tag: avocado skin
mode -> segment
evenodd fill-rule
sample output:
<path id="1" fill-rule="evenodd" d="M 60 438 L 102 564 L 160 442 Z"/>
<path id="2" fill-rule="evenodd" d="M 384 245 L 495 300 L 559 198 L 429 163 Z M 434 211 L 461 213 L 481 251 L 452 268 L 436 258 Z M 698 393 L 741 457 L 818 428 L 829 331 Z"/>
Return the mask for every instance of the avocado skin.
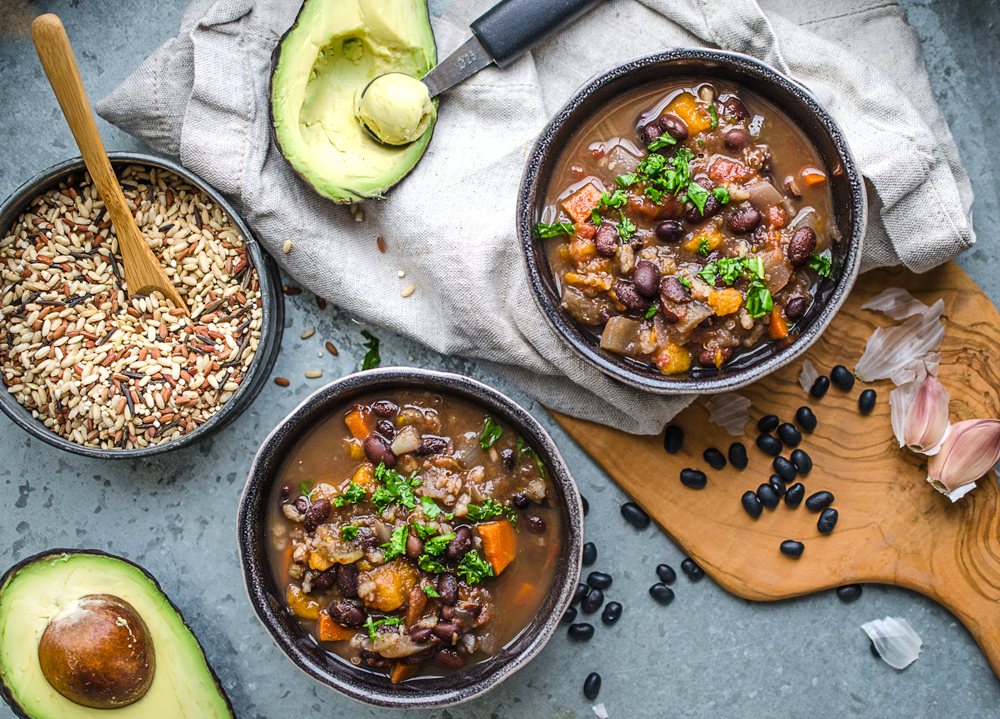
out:
<path id="1" fill-rule="evenodd" d="M 46 561 L 62 555 L 103 557 L 131 566 L 145 576 L 179 619 L 185 628 L 191 633 L 204 661 L 215 688 L 224 700 L 231 719 L 237 719 L 230 700 L 221 684 L 217 675 L 205 655 L 204 650 L 180 611 L 162 589 L 156 578 L 139 565 L 124 558 L 95 549 L 56 548 L 27 557 L 8 569 L 0 579 L 0 602 L 9 583 L 17 573 L 37 562 Z M 23 719 L 37 719 L 35 716 L 28 714 L 15 698 L 2 673 L 0 673 L 0 696 L 7 704 L 14 714 Z M 117 710 L 107 710 L 110 717 Z"/>
<path id="2" fill-rule="evenodd" d="M 338 204 L 351 204 L 368 199 L 385 199 L 384 193 L 407 177 L 419 163 L 419 159 L 407 170 L 394 180 L 388 183 L 377 193 L 367 193 L 344 187 L 344 191 L 355 197 L 337 198 L 331 196 L 318 187 L 291 162 L 276 132 L 275 125 L 273 94 L 275 73 L 287 38 L 298 26 L 302 15 L 309 4 L 321 0 L 304 0 L 292 24 L 281 37 L 272 51 L 267 96 L 269 131 L 272 142 L 297 176 L 319 195 Z M 427 131 L 427 147 L 432 139 L 437 123 L 436 118 Z M 437 51 L 436 39 L 432 39 L 432 49 L 436 59 Z M 431 99 L 436 109 L 439 108 L 439 100 L 435 97 Z M 429 12 L 426 1 L 424 5 L 428 24 L 429 24 Z"/>

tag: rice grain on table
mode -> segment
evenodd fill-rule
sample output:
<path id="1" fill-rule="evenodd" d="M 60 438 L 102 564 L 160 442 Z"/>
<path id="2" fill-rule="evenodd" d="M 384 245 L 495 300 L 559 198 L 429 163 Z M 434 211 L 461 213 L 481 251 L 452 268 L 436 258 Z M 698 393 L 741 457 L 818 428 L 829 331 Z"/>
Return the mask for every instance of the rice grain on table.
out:
<path id="1" fill-rule="evenodd" d="M 159 294 L 129 297 L 114 229 L 88 174 L 73 176 L 35 199 L 0 241 L 0 375 L 9 393 L 49 429 L 78 444 L 103 449 L 131 449 L 155 445 L 178 438 L 208 421 L 237 392 L 255 357 L 260 338 L 263 313 L 257 274 L 247 255 L 245 239 L 223 211 L 206 195 L 171 172 L 132 165 L 120 172 L 119 181 L 142 234 L 187 303 L 190 317 Z"/>

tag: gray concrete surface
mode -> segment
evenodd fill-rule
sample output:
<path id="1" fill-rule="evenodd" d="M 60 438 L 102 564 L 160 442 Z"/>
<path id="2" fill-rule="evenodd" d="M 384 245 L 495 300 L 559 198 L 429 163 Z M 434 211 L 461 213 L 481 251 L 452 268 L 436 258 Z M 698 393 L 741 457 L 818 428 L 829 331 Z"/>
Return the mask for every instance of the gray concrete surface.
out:
<path id="1" fill-rule="evenodd" d="M 554 435 L 591 506 L 585 533 L 600 549 L 597 567 L 612 572 L 616 581 L 608 596 L 626 605 L 623 617 L 612 630 L 600 625 L 590 644 L 572 644 L 561 631 L 531 665 L 484 698 L 448 711 L 412 713 L 446 719 L 567 718 L 594 716 L 581 688 L 585 675 L 597 670 L 605 679 L 600 697 L 613 717 L 1000 717 L 1000 684 L 970 636 L 949 612 L 911 591 L 868 585 L 860 601 L 844 606 L 832 592 L 771 604 L 748 602 L 725 593 L 708 578 L 695 585 L 682 576 L 675 585 L 676 601 L 663 609 L 645 593 L 660 561 L 678 567 L 684 553 L 656 528 L 637 532 L 618 517 L 623 494 L 539 407 L 513 392 Z M 286 340 L 275 373 L 293 380 L 288 390 L 269 383 L 254 406 L 224 432 L 198 446 L 144 463 L 102 463 L 64 454 L 30 438 L 0 417 L 0 568 L 51 546 L 92 547 L 121 554 L 145 565 L 184 612 L 222 680 L 241 719 L 306 716 L 383 717 L 390 715 L 355 703 L 307 679 L 282 657 L 252 614 L 241 583 L 234 538 L 236 505 L 253 453 L 273 424 L 319 384 L 303 378 L 305 368 L 322 367 L 326 380 L 357 369 L 364 352 L 357 320 L 335 309 L 319 312 L 310 294 L 289 298 Z M 0 198 L 40 170 L 77 153 L 27 37 L 26 26 L 34 12 L 56 11 L 64 18 L 92 98 L 103 97 L 154 48 L 175 33 L 186 0 L 139 3 L 123 0 L 0 1 Z M 910 19 L 920 34 L 932 79 L 976 191 L 975 223 L 980 243 L 959 261 L 996 302 L 1000 300 L 997 168 L 1000 37 L 1000 4 L 973 0 L 903 0 Z M 861 623 L 888 615 L 907 617 L 925 641 L 920 660 L 900 672 L 871 657 Z M 503 387 L 471 363 L 432 353 L 379 330 L 384 363 L 423 366 L 463 372 Z M 136 141 L 99 120 L 106 145 L 112 149 L 141 149 Z M 340 348 L 339 357 L 315 356 L 327 338 Z M 297 339 L 308 326 L 319 330 L 309 341 Z"/>

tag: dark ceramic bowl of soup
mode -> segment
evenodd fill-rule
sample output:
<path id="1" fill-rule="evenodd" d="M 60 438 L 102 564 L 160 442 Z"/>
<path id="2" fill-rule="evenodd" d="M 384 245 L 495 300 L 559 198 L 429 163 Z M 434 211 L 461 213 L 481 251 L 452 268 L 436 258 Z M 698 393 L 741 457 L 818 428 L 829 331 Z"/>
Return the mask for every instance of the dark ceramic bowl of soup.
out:
<path id="1" fill-rule="evenodd" d="M 859 269 L 867 209 L 863 180 L 842 134 L 831 117 L 804 87 L 748 56 L 709 50 L 674 50 L 632 61 L 595 77 L 578 91 L 542 132 L 528 160 L 519 196 L 518 227 L 533 296 L 547 321 L 573 351 L 605 373 L 635 387 L 662 394 L 713 393 L 741 388 L 800 356 L 825 330 L 853 287 Z"/>
<path id="2" fill-rule="evenodd" d="M 580 495 L 551 437 L 523 408 L 490 387 L 460 375 L 410 368 L 390 368 L 354 373 L 312 394 L 267 437 L 254 460 L 240 506 L 238 529 L 245 584 L 256 614 L 281 650 L 307 675 L 352 698 L 372 705 L 397 708 L 438 707 L 460 703 L 487 691 L 526 664 L 550 639 L 571 601 L 581 570 L 583 515 Z"/>

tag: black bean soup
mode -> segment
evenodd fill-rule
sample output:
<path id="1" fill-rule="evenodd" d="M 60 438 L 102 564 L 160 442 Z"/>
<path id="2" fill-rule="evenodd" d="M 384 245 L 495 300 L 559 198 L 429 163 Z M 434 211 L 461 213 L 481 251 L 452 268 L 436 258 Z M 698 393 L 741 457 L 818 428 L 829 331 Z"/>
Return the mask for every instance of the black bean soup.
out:
<path id="1" fill-rule="evenodd" d="M 455 672 L 491 656 L 515 638 L 536 615 L 553 585 L 559 551 L 561 520 L 549 471 L 532 447 L 510 427 L 477 407 L 448 396 L 415 390 L 379 393 L 341 409 L 310 431 L 290 452 L 279 473 L 269 512 L 271 567 L 286 595 L 287 607 L 322 647 L 358 666 L 389 674 L 392 681 Z"/>
<path id="2" fill-rule="evenodd" d="M 796 324 L 809 309 L 819 278 L 839 271 L 830 248 L 839 240 L 827 170 L 805 134 L 775 107 L 754 94 L 730 83 L 677 80 L 626 93 L 579 129 L 557 161 L 536 235 L 548 239 L 548 256 L 565 308 L 576 320 L 600 333 L 600 347 L 670 374 L 716 370 L 771 343 L 791 343 L 798 334 Z"/>

